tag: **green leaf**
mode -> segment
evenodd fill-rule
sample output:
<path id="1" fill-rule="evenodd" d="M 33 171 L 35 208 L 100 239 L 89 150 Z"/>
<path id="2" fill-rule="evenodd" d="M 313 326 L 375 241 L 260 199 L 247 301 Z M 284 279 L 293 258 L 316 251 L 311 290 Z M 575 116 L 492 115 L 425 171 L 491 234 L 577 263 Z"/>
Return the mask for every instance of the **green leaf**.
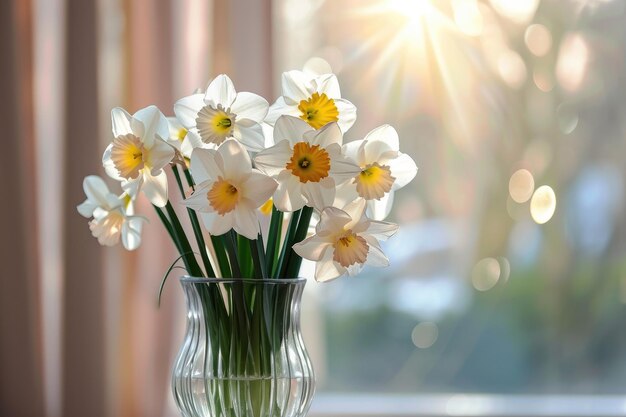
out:
<path id="1" fill-rule="evenodd" d="M 157 302 L 157 306 L 160 307 L 160 305 L 162 294 L 163 289 L 167 279 L 172 270 L 175 268 L 175 264 L 182 258 L 188 254 L 186 253 L 182 254 L 175 259 L 170 266 L 163 277 L 159 288 Z"/>

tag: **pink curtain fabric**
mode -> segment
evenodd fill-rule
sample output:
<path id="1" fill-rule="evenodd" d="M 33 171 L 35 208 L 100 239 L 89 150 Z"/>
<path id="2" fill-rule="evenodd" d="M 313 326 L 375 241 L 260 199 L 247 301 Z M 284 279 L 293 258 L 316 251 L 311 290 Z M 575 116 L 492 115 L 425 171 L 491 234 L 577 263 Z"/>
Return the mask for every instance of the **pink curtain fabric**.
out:
<path id="1" fill-rule="evenodd" d="M 85 198 L 81 185 L 85 175 L 103 174 L 100 162 L 104 148 L 111 138 L 108 114 L 111 106 L 120 105 L 132 113 L 147 105 L 156 104 L 169 117 L 175 100 L 205 86 L 212 77 L 227 71 L 239 90 L 253 91 L 272 99 L 272 1 L 140 0 L 55 0 L 62 10 L 53 18 L 47 6 L 34 0 L 9 0 L 0 2 L 0 85 L 3 96 L 0 118 L 5 136 L 0 166 L 3 202 L 0 206 L 2 274 L 0 280 L 0 416 L 95 417 L 103 416 L 153 417 L 178 415 L 170 395 L 169 372 L 183 335 L 185 307 L 175 272 L 166 286 L 159 310 L 155 303 L 161 277 L 177 254 L 148 201 L 141 201 L 136 210 L 149 219 L 140 249 L 129 254 L 120 248 L 102 248 L 90 234 L 86 221 L 74 209 Z M 58 19 L 48 26 L 61 28 L 54 37 L 34 24 L 34 19 Z M 60 159 L 52 163 L 40 147 L 52 145 Z M 57 63 L 61 81 L 47 73 L 49 63 Z M 174 183 L 170 184 L 171 201 L 176 207 L 180 196 Z M 53 188 L 59 193 L 52 193 L 46 180 L 59 177 Z M 119 74 L 110 72 L 114 62 L 119 63 Z M 59 222 L 59 227 L 43 227 L 48 221 Z M 58 103 L 60 108 L 46 107 L 43 103 Z M 186 219 L 186 211 L 179 210 L 180 219 Z M 56 117 L 40 117 L 49 111 Z M 43 94 L 46 100 L 35 102 Z"/>
<path id="2" fill-rule="evenodd" d="M 2 61 L 0 68 L 0 121 L 3 127 L 3 149 L 0 153 L 0 182 L 3 201 L 0 205 L 0 262 L 2 269 L 0 276 L 0 415 L 22 417 L 43 415 L 42 357 L 41 344 L 41 323 L 39 319 L 39 294 L 37 283 L 39 270 L 37 246 L 37 234 L 35 196 L 36 191 L 35 182 L 36 170 L 34 154 L 32 55 L 32 2 L 25 0 L 9 0 L 0 2 L 0 54 Z"/>

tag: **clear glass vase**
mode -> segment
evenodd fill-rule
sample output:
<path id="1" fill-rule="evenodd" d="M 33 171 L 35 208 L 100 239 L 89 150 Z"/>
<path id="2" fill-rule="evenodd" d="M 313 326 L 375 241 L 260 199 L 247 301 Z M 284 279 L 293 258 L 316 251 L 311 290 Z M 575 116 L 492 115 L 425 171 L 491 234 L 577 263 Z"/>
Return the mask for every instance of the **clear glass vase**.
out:
<path id="1" fill-rule="evenodd" d="M 300 327 L 300 302 L 306 279 L 210 279 L 183 277 L 181 283 L 185 293 L 188 311 L 186 335 L 173 369 L 172 387 L 176 403 L 184 417 L 298 417 L 306 415 L 314 393 L 315 381 L 312 366 L 302 338 Z"/>

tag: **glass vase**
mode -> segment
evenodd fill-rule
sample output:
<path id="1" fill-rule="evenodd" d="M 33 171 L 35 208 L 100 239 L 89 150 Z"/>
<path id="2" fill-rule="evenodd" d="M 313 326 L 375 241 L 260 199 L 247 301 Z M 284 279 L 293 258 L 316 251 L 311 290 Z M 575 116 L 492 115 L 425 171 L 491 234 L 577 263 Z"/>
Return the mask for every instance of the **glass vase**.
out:
<path id="1" fill-rule="evenodd" d="M 185 338 L 175 363 L 172 376 L 172 388 L 176 403 L 184 417 L 298 417 L 306 415 L 314 393 L 315 381 L 311 362 L 302 339 L 300 324 L 300 302 L 306 279 L 211 279 L 183 277 L 181 281 L 187 304 L 187 328 Z"/>

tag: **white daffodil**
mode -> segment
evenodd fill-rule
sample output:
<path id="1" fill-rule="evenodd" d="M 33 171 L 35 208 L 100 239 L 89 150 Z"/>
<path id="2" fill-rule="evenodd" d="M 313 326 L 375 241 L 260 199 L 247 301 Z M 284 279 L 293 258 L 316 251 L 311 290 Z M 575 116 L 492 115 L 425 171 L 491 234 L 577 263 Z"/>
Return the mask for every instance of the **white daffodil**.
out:
<path id="1" fill-rule="evenodd" d="M 347 143 L 342 147 L 345 155 L 355 161 L 361 168 L 360 172 L 350 181 L 345 184 L 337 191 L 337 195 L 345 202 L 351 201 L 359 197 L 367 200 L 368 213 L 374 220 L 382 220 L 387 217 L 392 207 L 394 192 L 408 184 L 415 176 L 417 172 L 416 164 L 410 156 L 399 151 L 399 139 L 396 130 L 388 125 L 382 125 L 369 132 L 364 139 Z"/>
<path id="2" fill-rule="evenodd" d="M 191 154 L 194 148 L 199 147 L 203 147 L 204 144 L 196 132 L 189 132 L 180 122 L 176 117 L 167 117 L 169 131 L 169 135 L 166 141 L 187 160 L 191 158 Z"/>
<path id="3" fill-rule="evenodd" d="M 359 167 L 342 155 L 342 133 L 336 122 L 332 122 L 315 131 L 303 120 L 290 116 L 282 116 L 277 120 L 274 130 L 274 138 L 276 145 L 262 151 L 255 158 L 256 166 L 262 171 L 276 179 L 279 184 L 273 198 L 275 206 L 281 211 L 291 212 L 300 209 L 305 205 L 316 208 L 320 210 L 332 204 L 335 196 L 336 185 L 348 180 L 360 171 Z"/>
<path id="4" fill-rule="evenodd" d="M 87 199 L 77 207 L 78 213 L 87 218 L 94 217 L 88 224 L 93 235 L 101 245 L 112 246 L 118 243 L 121 237 L 123 246 L 128 250 L 134 250 L 140 245 L 142 225 L 145 220 L 142 216 L 133 216 L 133 202 L 126 192 L 119 197 L 110 192 L 105 182 L 99 176 L 88 176 L 84 179 L 83 186 Z"/>
<path id="5" fill-rule="evenodd" d="M 209 85 L 205 94 L 195 94 L 182 98 L 175 103 L 174 108 L 177 117 L 186 129 L 197 134 L 203 143 L 219 145 L 228 138 L 235 138 L 251 151 L 258 151 L 264 148 L 264 138 L 261 125 L 267 113 L 269 105 L 265 99 L 255 94 L 247 92 L 241 92 L 237 93 L 229 77 L 223 74 L 216 77 Z"/>
<path id="6" fill-rule="evenodd" d="M 356 107 L 349 101 L 341 98 L 340 88 L 337 78 L 334 74 L 325 74 L 317 76 L 310 75 L 300 71 L 294 70 L 282 73 L 282 94 L 270 108 L 265 121 L 271 125 L 275 123 L 281 115 L 289 115 L 298 117 L 305 121 L 314 129 L 318 129 L 331 122 L 336 122 L 344 133 L 353 125 L 356 119 Z"/>
<path id="7" fill-rule="evenodd" d="M 346 274 L 353 276 L 360 272 L 364 264 L 379 267 L 389 266 L 388 259 L 383 252 L 378 241 L 385 240 L 396 232 L 398 225 L 368 219 L 365 215 L 365 201 L 360 199 L 346 205 L 343 210 L 333 207 L 327 207 L 322 212 L 314 235 L 293 246 L 294 251 L 302 257 L 316 262 L 315 279 L 321 282 L 330 280 Z"/>
<path id="8" fill-rule="evenodd" d="M 251 239 L 257 239 L 260 228 L 257 216 L 257 208 L 263 205 L 274 192 L 277 186 L 276 182 L 271 178 L 253 168 L 247 150 L 235 140 L 231 139 L 221 144 L 217 150 L 205 149 L 195 149 L 192 154 L 190 171 L 197 186 L 192 196 L 182 203 L 199 212 L 205 226 L 210 233 L 216 235 L 221 235 L 233 228 L 237 233 Z"/>
<path id="9" fill-rule="evenodd" d="M 132 117 L 123 108 L 114 108 L 111 113 L 114 138 L 112 142 L 106 149 L 103 156 L 103 163 L 105 170 L 110 177 L 122 182 L 122 187 L 134 200 L 140 191 L 144 192 L 152 204 L 162 208 L 167 202 L 167 177 L 162 168 L 171 162 L 175 154 L 171 146 L 165 142 L 169 136 L 168 122 L 163 114 L 154 106 L 150 106 L 136 112 Z"/>

